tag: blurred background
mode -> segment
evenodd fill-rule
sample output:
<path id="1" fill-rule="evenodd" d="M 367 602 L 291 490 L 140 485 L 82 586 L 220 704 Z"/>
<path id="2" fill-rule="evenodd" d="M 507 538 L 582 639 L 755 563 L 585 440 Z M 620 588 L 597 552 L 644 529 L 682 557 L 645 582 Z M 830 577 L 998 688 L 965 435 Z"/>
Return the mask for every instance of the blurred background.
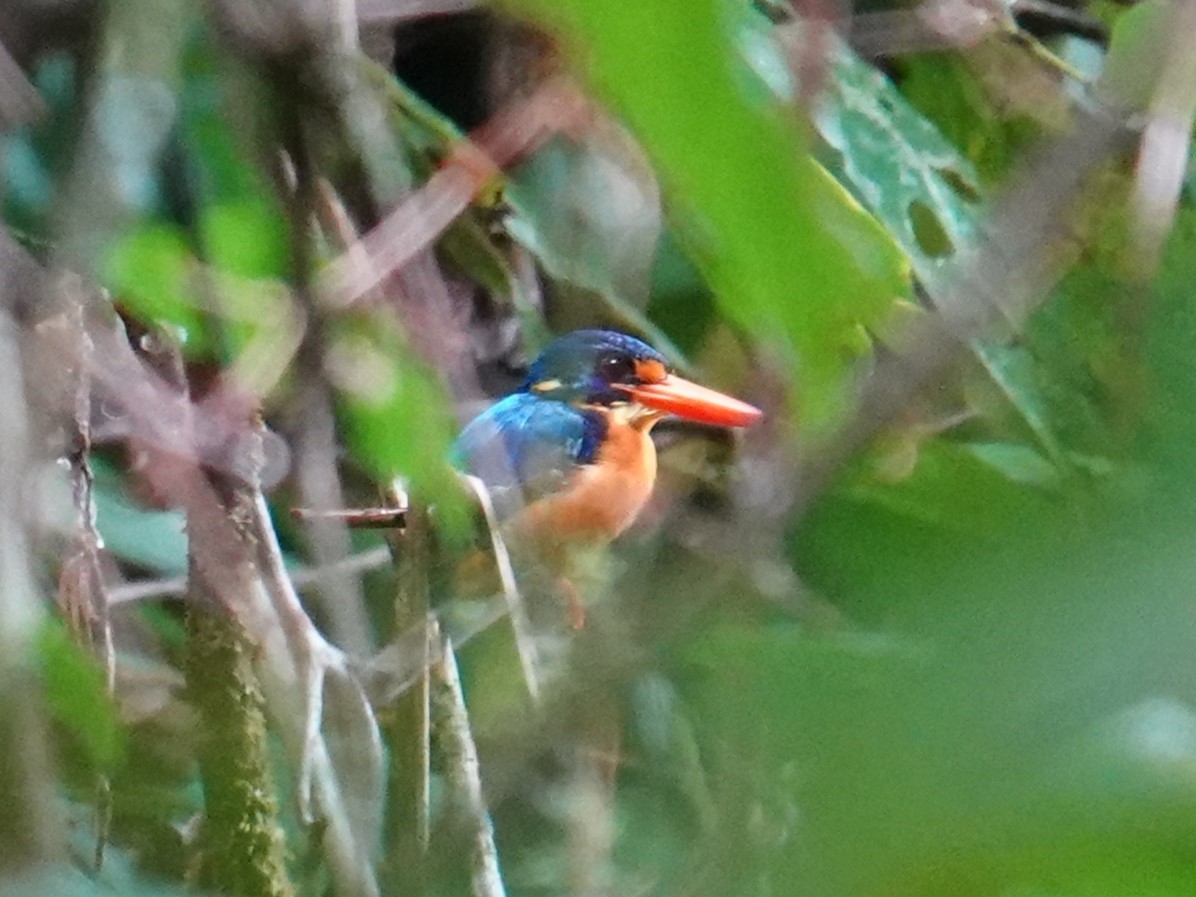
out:
<path id="1" fill-rule="evenodd" d="M 833 0 L 508 0 L 1 0 L 0 34 L 0 894 L 452 895 L 1184 895 L 1196 888 L 1196 214 L 1188 154 L 1196 102 L 1196 1 L 864 0 L 855 7 Z M 551 336 L 584 326 L 620 329 L 653 343 L 686 375 L 764 408 L 765 422 L 741 433 L 666 421 L 655 430 L 662 471 L 650 508 L 594 565 L 584 628 L 532 632 L 514 584 L 486 598 L 463 587 L 472 558 L 506 552 L 446 459 L 460 425 L 519 383 Z M 376 509 L 385 527 L 346 527 L 341 509 Z"/>

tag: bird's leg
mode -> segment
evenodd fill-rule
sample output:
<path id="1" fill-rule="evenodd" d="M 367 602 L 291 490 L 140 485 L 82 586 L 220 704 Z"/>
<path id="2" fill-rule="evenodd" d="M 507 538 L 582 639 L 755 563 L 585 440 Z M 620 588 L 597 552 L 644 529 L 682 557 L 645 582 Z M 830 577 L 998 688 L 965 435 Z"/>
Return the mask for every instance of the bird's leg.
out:
<path id="1" fill-rule="evenodd" d="M 586 609 L 578 591 L 570 579 L 561 575 L 557 581 L 557 587 L 564 598 L 568 612 L 570 628 L 578 632 L 586 626 Z"/>

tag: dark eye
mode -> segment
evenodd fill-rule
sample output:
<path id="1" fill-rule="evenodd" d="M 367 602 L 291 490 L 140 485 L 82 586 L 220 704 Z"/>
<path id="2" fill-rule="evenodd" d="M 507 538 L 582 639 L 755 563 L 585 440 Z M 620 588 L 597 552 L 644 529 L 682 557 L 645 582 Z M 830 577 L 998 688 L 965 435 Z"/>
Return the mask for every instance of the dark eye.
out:
<path id="1" fill-rule="evenodd" d="M 612 353 L 600 357 L 598 364 L 598 372 L 602 379 L 608 382 L 627 382 L 635 379 L 635 368 L 634 361 L 627 356 Z"/>

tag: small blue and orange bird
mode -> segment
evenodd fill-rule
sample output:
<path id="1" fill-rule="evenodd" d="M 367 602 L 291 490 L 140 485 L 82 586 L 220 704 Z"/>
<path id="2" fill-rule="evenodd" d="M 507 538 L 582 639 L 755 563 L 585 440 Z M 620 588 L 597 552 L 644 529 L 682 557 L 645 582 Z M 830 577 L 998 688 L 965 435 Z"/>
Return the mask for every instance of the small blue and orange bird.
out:
<path id="1" fill-rule="evenodd" d="M 656 451 L 649 434 L 655 422 L 669 414 L 713 425 L 744 427 L 762 418 L 760 409 L 675 375 L 664 356 L 639 339 L 607 330 L 579 330 L 553 341 L 532 365 L 522 389 L 500 401 L 465 426 L 454 447 L 458 464 L 487 484 L 505 530 L 521 542 L 549 546 L 608 543 L 631 525 L 650 497 L 656 476 Z"/>

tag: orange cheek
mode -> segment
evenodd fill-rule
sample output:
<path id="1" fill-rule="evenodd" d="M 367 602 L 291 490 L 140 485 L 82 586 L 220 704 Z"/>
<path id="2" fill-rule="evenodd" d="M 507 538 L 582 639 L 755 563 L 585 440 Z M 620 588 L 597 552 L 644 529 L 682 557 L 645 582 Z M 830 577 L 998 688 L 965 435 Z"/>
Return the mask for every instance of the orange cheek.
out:
<path id="1" fill-rule="evenodd" d="M 635 361 L 636 375 L 643 383 L 654 383 L 662 381 L 667 377 L 668 372 L 664 364 L 657 360 L 651 359 L 639 360 Z"/>

